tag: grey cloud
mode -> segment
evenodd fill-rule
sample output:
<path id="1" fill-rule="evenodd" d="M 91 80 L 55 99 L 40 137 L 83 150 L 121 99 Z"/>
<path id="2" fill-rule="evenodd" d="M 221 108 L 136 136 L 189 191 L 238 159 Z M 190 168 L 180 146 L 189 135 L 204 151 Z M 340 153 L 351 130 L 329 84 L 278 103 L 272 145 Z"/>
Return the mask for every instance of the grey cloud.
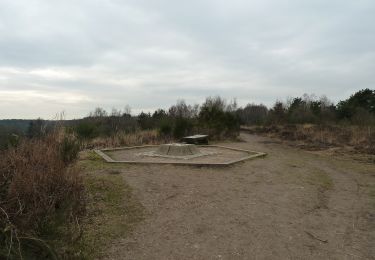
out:
<path id="1" fill-rule="evenodd" d="M 166 108 L 180 98 L 185 98 L 188 102 L 197 103 L 203 100 L 205 96 L 219 94 L 229 99 L 237 97 L 241 105 L 251 102 L 262 102 L 270 105 L 276 100 L 305 93 L 326 94 L 336 102 L 357 90 L 366 87 L 373 88 L 375 81 L 372 75 L 375 68 L 375 34 L 373 30 L 375 3 L 369 0 L 351 1 L 322 1 L 273 0 L 259 1 L 236 0 L 232 1 L 214 0 L 171 1 L 163 0 L 110 0 L 52 1 L 30 0 L 7 1 L 0 2 L 0 117 L 25 117 L 50 116 L 50 111 L 66 110 L 69 118 L 83 116 L 96 105 L 120 108 L 129 103 L 136 111 L 161 107 Z M 24 93 L 26 98 L 11 103 L 7 100 L 15 93 Z M 21 109 L 27 100 L 36 105 L 31 109 Z M 61 102 L 48 98 L 52 93 L 61 98 Z"/>

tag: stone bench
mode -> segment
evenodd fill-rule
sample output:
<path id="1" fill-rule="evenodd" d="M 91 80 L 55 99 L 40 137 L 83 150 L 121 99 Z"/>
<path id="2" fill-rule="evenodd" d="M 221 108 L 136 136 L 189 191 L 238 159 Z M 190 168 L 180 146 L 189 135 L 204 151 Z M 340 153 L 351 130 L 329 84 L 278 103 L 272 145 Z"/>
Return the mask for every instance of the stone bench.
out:
<path id="1" fill-rule="evenodd" d="M 208 143 L 208 135 L 194 135 L 192 136 L 187 136 L 182 138 L 182 142 L 189 144 L 203 145 L 207 145 Z"/>

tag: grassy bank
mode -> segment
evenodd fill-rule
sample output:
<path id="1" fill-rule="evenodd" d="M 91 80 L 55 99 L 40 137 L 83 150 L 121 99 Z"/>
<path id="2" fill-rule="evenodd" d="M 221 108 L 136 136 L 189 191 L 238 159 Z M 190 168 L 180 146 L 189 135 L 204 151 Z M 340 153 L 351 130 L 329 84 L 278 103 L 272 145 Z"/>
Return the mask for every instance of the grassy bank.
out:
<path id="1" fill-rule="evenodd" d="M 107 250 L 116 239 L 127 235 L 132 231 L 136 224 L 143 220 L 144 211 L 142 206 L 139 202 L 133 195 L 131 187 L 126 183 L 121 175 L 120 168 L 111 167 L 106 164 L 95 154 L 91 152 L 86 152 L 82 154 L 83 159 L 78 163 L 83 170 L 84 176 L 84 182 L 87 194 L 87 213 L 82 223 L 83 233 L 81 240 L 78 245 L 80 252 L 80 256 L 85 259 L 89 259 L 100 258 L 105 256 Z"/>

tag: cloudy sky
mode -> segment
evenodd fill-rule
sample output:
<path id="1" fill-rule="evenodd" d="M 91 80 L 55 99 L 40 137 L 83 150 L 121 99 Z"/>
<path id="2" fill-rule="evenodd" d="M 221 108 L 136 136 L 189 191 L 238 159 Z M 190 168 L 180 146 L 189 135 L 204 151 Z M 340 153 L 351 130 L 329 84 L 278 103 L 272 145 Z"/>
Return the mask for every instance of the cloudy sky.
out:
<path id="1" fill-rule="evenodd" d="M 346 98 L 355 91 L 365 88 L 375 89 L 375 1 L 369 0 L 207 0 L 0 0 L 0 118 L 53 118 L 56 113 L 65 111 L 67 118 L 81 118 L 98 105 L 109 110 L 114 107 L 120 109 L 129 104 L 135 114 L 141 110 L 148 111 L 159 107 L 166 108 L 175 103 L 177 99 L 184 99 L 189 103 L 201 103 L 206 96 L 220 95 L 228 99 L 235 98 L 241 106 L 252 102 L 270 105 L 277 99 L 284 99 L 288 96 L 300 96 L 305 93 L 314 93 L 318 96 L 325 94 L 334 101 Z"/>

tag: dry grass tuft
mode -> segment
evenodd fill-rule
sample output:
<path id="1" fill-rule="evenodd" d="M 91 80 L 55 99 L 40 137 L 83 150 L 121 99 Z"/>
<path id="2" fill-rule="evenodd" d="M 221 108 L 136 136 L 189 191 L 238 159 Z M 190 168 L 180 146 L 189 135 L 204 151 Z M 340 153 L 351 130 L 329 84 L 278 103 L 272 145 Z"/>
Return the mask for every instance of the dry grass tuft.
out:
<path id="1" fill-rule="evenodd" d="M 114 147 L 129 146 L 144 145 L 146 144 L 151 145 L 155 145 L 159 144 L 173 141 L 173 139 L 159 135 L 158 130 L 147 130 L 143 131 L 139 131 L 132 133 L 118 132 L 112 136 L 108 137 L 99 137 L 92 140 L 87 144 L 85 148 L 107 148 Z"/>

